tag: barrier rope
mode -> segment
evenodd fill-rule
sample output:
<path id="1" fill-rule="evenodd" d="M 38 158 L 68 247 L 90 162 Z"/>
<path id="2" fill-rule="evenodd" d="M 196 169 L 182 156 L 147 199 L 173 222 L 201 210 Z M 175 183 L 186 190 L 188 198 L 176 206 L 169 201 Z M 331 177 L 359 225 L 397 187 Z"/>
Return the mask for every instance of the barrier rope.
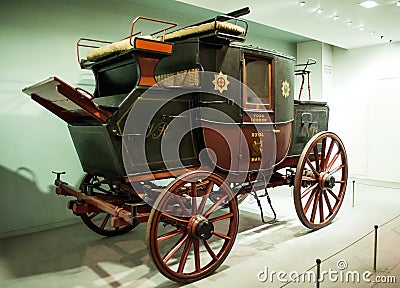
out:
<path id="1" fill-rule="evenodd" d="M 345 250 L 349 248 L 362 240 L 371 234 L 375 232 L 375 229 L 374 229 L 369 232 L 351 243 L 345 247 L 341 249 L 333 254 L 322 260 L 321 259 L 321 263 L 322 263 L 336 256 Z M 317 263 L 306 270 L 291 281 L 286 282 L 284 285 L 280 286 L 280 288 L 284 287 L 291 283 L 293 283 L 307 272 L 313 269 L 317 266 Z M 384 226 L 398 218 L 400 218 L 400 214 L 387 221 L 381 225 L 378 226 L 380 227 L 384 227 Z"/>

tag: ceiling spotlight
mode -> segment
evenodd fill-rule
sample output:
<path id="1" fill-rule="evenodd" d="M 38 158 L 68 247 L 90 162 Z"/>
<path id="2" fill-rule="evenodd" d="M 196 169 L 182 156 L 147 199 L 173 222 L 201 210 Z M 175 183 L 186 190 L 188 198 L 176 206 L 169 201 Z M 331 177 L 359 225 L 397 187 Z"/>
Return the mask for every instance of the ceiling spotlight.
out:
<path id="1" fill-rule="evenodd" d="M 389 43 L 392 43 L 392 40 L 390 38 Z"/>
<path id="2" fill-rule="evenodd" d="M 379 5 L 378 3 L 372 0 L 366 0 L 368 1 L 364 1 L 359 3 L 357 3 L 361 6 L 365 8 L 371 8 L 375 7 Z"/>
<path id="3" fill-rule="evenodd" d="M 396 6 L 400 7 L 400 0 L 396 2 Z"/>
<path id="4" fill-rule="evenodd" d="M 323 11 L 322 7 L 321 9 L 320 7 L 317 11 L 318 14 L 321 14 Z"/>
<path id="5" fill-rule="evenodd" d="M 385 37 L 382 35 L 381 34 L 380 39 L 383 39 Z"/>
<path id="6" fill-rule="evenodd" d="M 354 23 L 352 21 L 348 21 L 347 24 L 349 26 L 350 26 Z"/>
<path id="7" fill-rule="evenodd" d="M 365 29 L 365 27 L 364 26 L 360 26 L 359 29 L 360 31 L 364 31 Z"/>
<path id="8" fill-rule="evenodd" d="M 305 6 L 306 2 L 304 1 L 300 1 L 299 4 L 301 7 Z"/>
<path id="9" fill-rule="evenodd" d="M 335 20 L 335 21 L 339 19 L 339 17 L 340 16 L 337 15 L 333 16 L 333 20 Z"/>

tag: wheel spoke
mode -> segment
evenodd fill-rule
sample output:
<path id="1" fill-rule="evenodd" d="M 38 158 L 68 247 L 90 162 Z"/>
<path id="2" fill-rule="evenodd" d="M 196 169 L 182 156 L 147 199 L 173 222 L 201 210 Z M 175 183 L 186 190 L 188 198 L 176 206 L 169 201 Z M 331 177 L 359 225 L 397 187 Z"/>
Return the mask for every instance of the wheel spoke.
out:
<path id="1" fill-rule="evenodd" d="M 190 220 L 186 220 L 172 215 L 171 214 L 163 213 L 163 216 L 172 220 L 176 221 L 180 223 L 185 223 L 186 225 L 189 221 Z"/>
<path id="2" fill-rule="evenodd" d="M 192 201 L 192 215 L 196 215 L 197 213 L 197 203 L 196 199 L 197 195 L 197 190 L 196 183 L 194 182 L 191 183 L 192 191 L 191 199 Z"/>
<path id="3" fill-rule="evenodd" d="M 157 237 L 157 241 L 160 242 L 164 241 L 173 237 L 182 233 L 183 233 L 183 229 L 177 229 L 166 233 L 162 235 Z"/>
<path id="4" fill-rule="evenodd" d="M 317 172 L 318 172 L 322 171 L 320 169 L 319 156 L 318 147 L 317 143 L 314 147 L 313 152 L 314 150 L 314 155 L 315 159 L 316 167 L 315 167 Z"/>
<path id="5" fill-rule="evenodd" d="M 317 194 L 318 189 L 319 188 L 315 189 L 314 189 L 309 198 L 303 210 L 304 210 L 304 214 L 306 214 L 310 206 L 313 199 L 314 199 L 316 192 Z"/>
<path id="6" fill-rule="evenodd" d="M 99 211 L 95 212 L 92 213 L 89 217 L 90 221 L 91 220 L 101 213 L 100 209 Z"/>
<path id="7" fill-rule="evenodd" d="M 331 215 L 333 212 L 333 210 L 331 206 L 329 198 L 326 192 L 327 191 L 323 191 L 323 193 L 325 200 L 326 203 L 329 211 L 329 215 Z"/>
<path id="8" fill-rule="evenodd" d="M 103 229 L 103 231 L 107 223 L 110 218 L 111 215 L 110 214 L 106 214 L 105 219 L 104 217 L 103 221 L 101 225 L 101 229 Z"/>
<path id="9" fill-rule="evenodd" d="M 186 241 L 183 253 L 182 253 L 179 265 L 177 272 L 177 273 L 181 274 L 183 272 L 188 256 L 192 243 L 192 241 L 189 237 Z"/>
<path id="10" fill-rule="evenodd" d="M 324 200 L 322 196 L 322 192 L 321 190 L 319 197 L 319 209 L 320 219 L 320 223 L 323 223 L 325 219 L 324 214 L 323 207 L 324 209 L 323 200 Z"/>
<path id="11" fill-rule="evenodd" d="M 214 235 L 223 239 L 228 240 L 232 240 L 230 239 L 232 238 L 227 235 L 214 231 Z"/>
<path id="12" fill-rule="evenodd" d="M 317 178 L 318 178 L 320 174 L 319 173 L 316 169 L 312 164 L 310 160 L 308 158 L 306 161 L 307 163 L 310 167 L 312 171 L 316 177 Z"/>
<path id="13" fill-rule="evenodd" d="M 321 172 L 324 168 L 325 158 L 326 160 L 325 156 L 326 142 L 326 138 L 323 138 L 322 140 L 321 155 L 320 166 L 320 170 Z"/>
<path id="14" fill-rule="evenodd" d="M 228 214 L 223 215 L 213 218 L 207 220 L 210 222 L 215 222 L 230 218 L 234 217 L 234 214 L 232 213 L 228 213 Z"/>
<path id="15" fill-rule="evenodd" d="M 310 220 L 313 224 L 314 223 L 316 214 L 316 211 L 317 209 L 320 196 L 320 192 L 319 190 L 316 194 L 315 199 L 314 197 L 314 202 L 311 216 Z"/>
<path id="16" fill-rule="evenodd" d="M 327 161 L 329 161 L 330 157 L 331 154 L 334 146 L 334 142 L 332 139 L 329 147 L 328 150 L 328 151 L 325 158 L 324 163 L 323 169 L 326 171 L 327 169 L 326 170 Z"/>
<path id="17" fill-rule="evenodd" d="M 306 181 L 313 182 L 317 181 L 317 179 L 311 177 L 303 176 L 302 179 L 302 181 Z"/>
<path id="18" fill-rule="evenodd" d="M 343 164 L 330 171 L 328 171 L 328 173 L 333 174 L 346 167 L 346 164 Z"/>
<path id="19" fill-rule="evenodd" d="M 196 272 L 199 272 L 201 268 L 200 260 L 200 256 L 199 241 L 198 239 L 194 239 L 193 244 L 194 251 L 195 269 Z"/>
<path id="20" fill-rule="evenodd" d="M 212 258 L 212 259 L 216 261 L 217 259 L 218 261 L 218 257 L 215 254 L 212 249 L 209 245 L 207 241 L 203 238 L 202 241 L 206 249 Z"/>
<path id="21" fill-rule="evenodd" d="M 202 197 L 202 199 L 198 208 L 198 213 L 203 213 L 204 208 L 208 198 L 208 194 L 209 195 L 214 184 L 212 181 L 209 181 L 207 184 L 205 193 Z"/>
<path id="22" fill-rule="evenodd" d="M 229 195 L 226 195 L 222 197 L 216 202 L 204 213 L 204 217 L 208 218 L 208 217 L 211 213 L 215 211 L 215 209 L 223 203 L 228 196 Z"/>
<path id="23" fill-rule="evenodd" d="M 182 237 L 175 243 L 171 249 L 163 258 L 163 262 L 166 263 L 171 259 L 182 246 L 188 238 L 188 234 L 184 234 L 186 235 L 182 235 Z"/>
<path id="24" fill-rule="evenodd" d="M 340 149 L 335 155 L 330 163 L 327 165 L 326 170 L 329 171 L 335 163 L 339 156 L 340 156 L 341 152 Z"/>
<path id="25" fill-rule="evenodd" d="M 340 199 L 331 189 L 327 188 L 327 191 L 338 201 L 340 201 Z"/>
<path id="26" fill-rule="evenodd" d="M 329 174 L 333 174 L 342 169 L 346 167 L 346 166 L 347 165 L 343 164 L 337 167 L 331 171 L 328 171 Z"/>
<path id="27" fill-rule="evenodd" d="M 306 196 L 318 186 L 318 183 L 317 183 L 313 185 L 306 189 L 306 190 L 302 192 L 301 197 L 302 198 L 304 198 Z"/>

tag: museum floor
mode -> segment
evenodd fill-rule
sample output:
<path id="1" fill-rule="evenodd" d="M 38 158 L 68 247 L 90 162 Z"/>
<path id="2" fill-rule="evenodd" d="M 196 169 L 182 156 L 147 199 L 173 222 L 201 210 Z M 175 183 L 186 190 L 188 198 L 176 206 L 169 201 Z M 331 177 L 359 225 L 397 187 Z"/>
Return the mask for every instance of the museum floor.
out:
<path id="1" fill-rule="evenodd" d="M 93 233 L 80 223 L 64 227 L 0 240 L 0 288 L 30 287 L 65 287 L 72 288 L 97 287 L 228 287 L 317 287 L 313 280 L 314 267 L 317 257 L 322 260 L 321 271 L 326 273 L 320 287 L 400 287 L 400 189 L 384 188 L 377 186 L 363 184 L 356 182 L 355 207 L 352 207 L 352 186 L 348 188 L 344 203 L 335 221 L 326 228 L 312 232 L 302 226 L 295 213 L 289 188 L 280 188 L 269 191 L 280 221 L 272 225 L 263 225 L 259 219 L 258 208 L 252 199 L 248 198 L 241 205 L 240 230 L 231 253 L 219 269 L 210 277 L 188 285 L 176 284 L 163 277 L 152 264 L 147 252 L 145 241 L 146 225 L 142 224 L 128 234 L 112 238 L 104 238 Z M 374 224 L 379 225 L 378 234 L 378 247 L 377 272 L 373 274 L 373 256 Z M 313 268 L 294 282 L 285 282 L 311 268 Z M 376 282 L 393 282 L 395 277 L 398 284 Z"/>

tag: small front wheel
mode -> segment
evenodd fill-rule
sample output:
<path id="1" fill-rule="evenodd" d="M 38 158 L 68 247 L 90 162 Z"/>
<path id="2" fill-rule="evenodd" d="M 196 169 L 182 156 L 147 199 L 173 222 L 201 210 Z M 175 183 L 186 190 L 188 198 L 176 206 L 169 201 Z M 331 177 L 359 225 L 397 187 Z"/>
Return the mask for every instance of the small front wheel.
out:
<path id="1" fill-rule="evenodd" d="M 92 207 L 92 209 L 87 213 L 80 214 L 82 220 L 86 225 L 90 229 L 96 233 L 103 236 L 109 237 L 121 235 L 129 232 L 135 227 L 129 224 L 124 225 L 120 227 L 115 227 L 111 225 L 111 215 L 102 211 L 96 207 Z M 93 192 L 96 193 L 96 197 L 106 200 L 115 205 L 119 207 L 123 207 L 124 209 L 130 211 L 131 207 L 124 205 L 125 201 L 123 197 L 119 197 L 114 195 L 117 191 L 115 185 L 111 181 L 104 178 L 87 173 L 81 182 L 80 189 L 85 185 L 90 184 L 93 188 Z"/>

